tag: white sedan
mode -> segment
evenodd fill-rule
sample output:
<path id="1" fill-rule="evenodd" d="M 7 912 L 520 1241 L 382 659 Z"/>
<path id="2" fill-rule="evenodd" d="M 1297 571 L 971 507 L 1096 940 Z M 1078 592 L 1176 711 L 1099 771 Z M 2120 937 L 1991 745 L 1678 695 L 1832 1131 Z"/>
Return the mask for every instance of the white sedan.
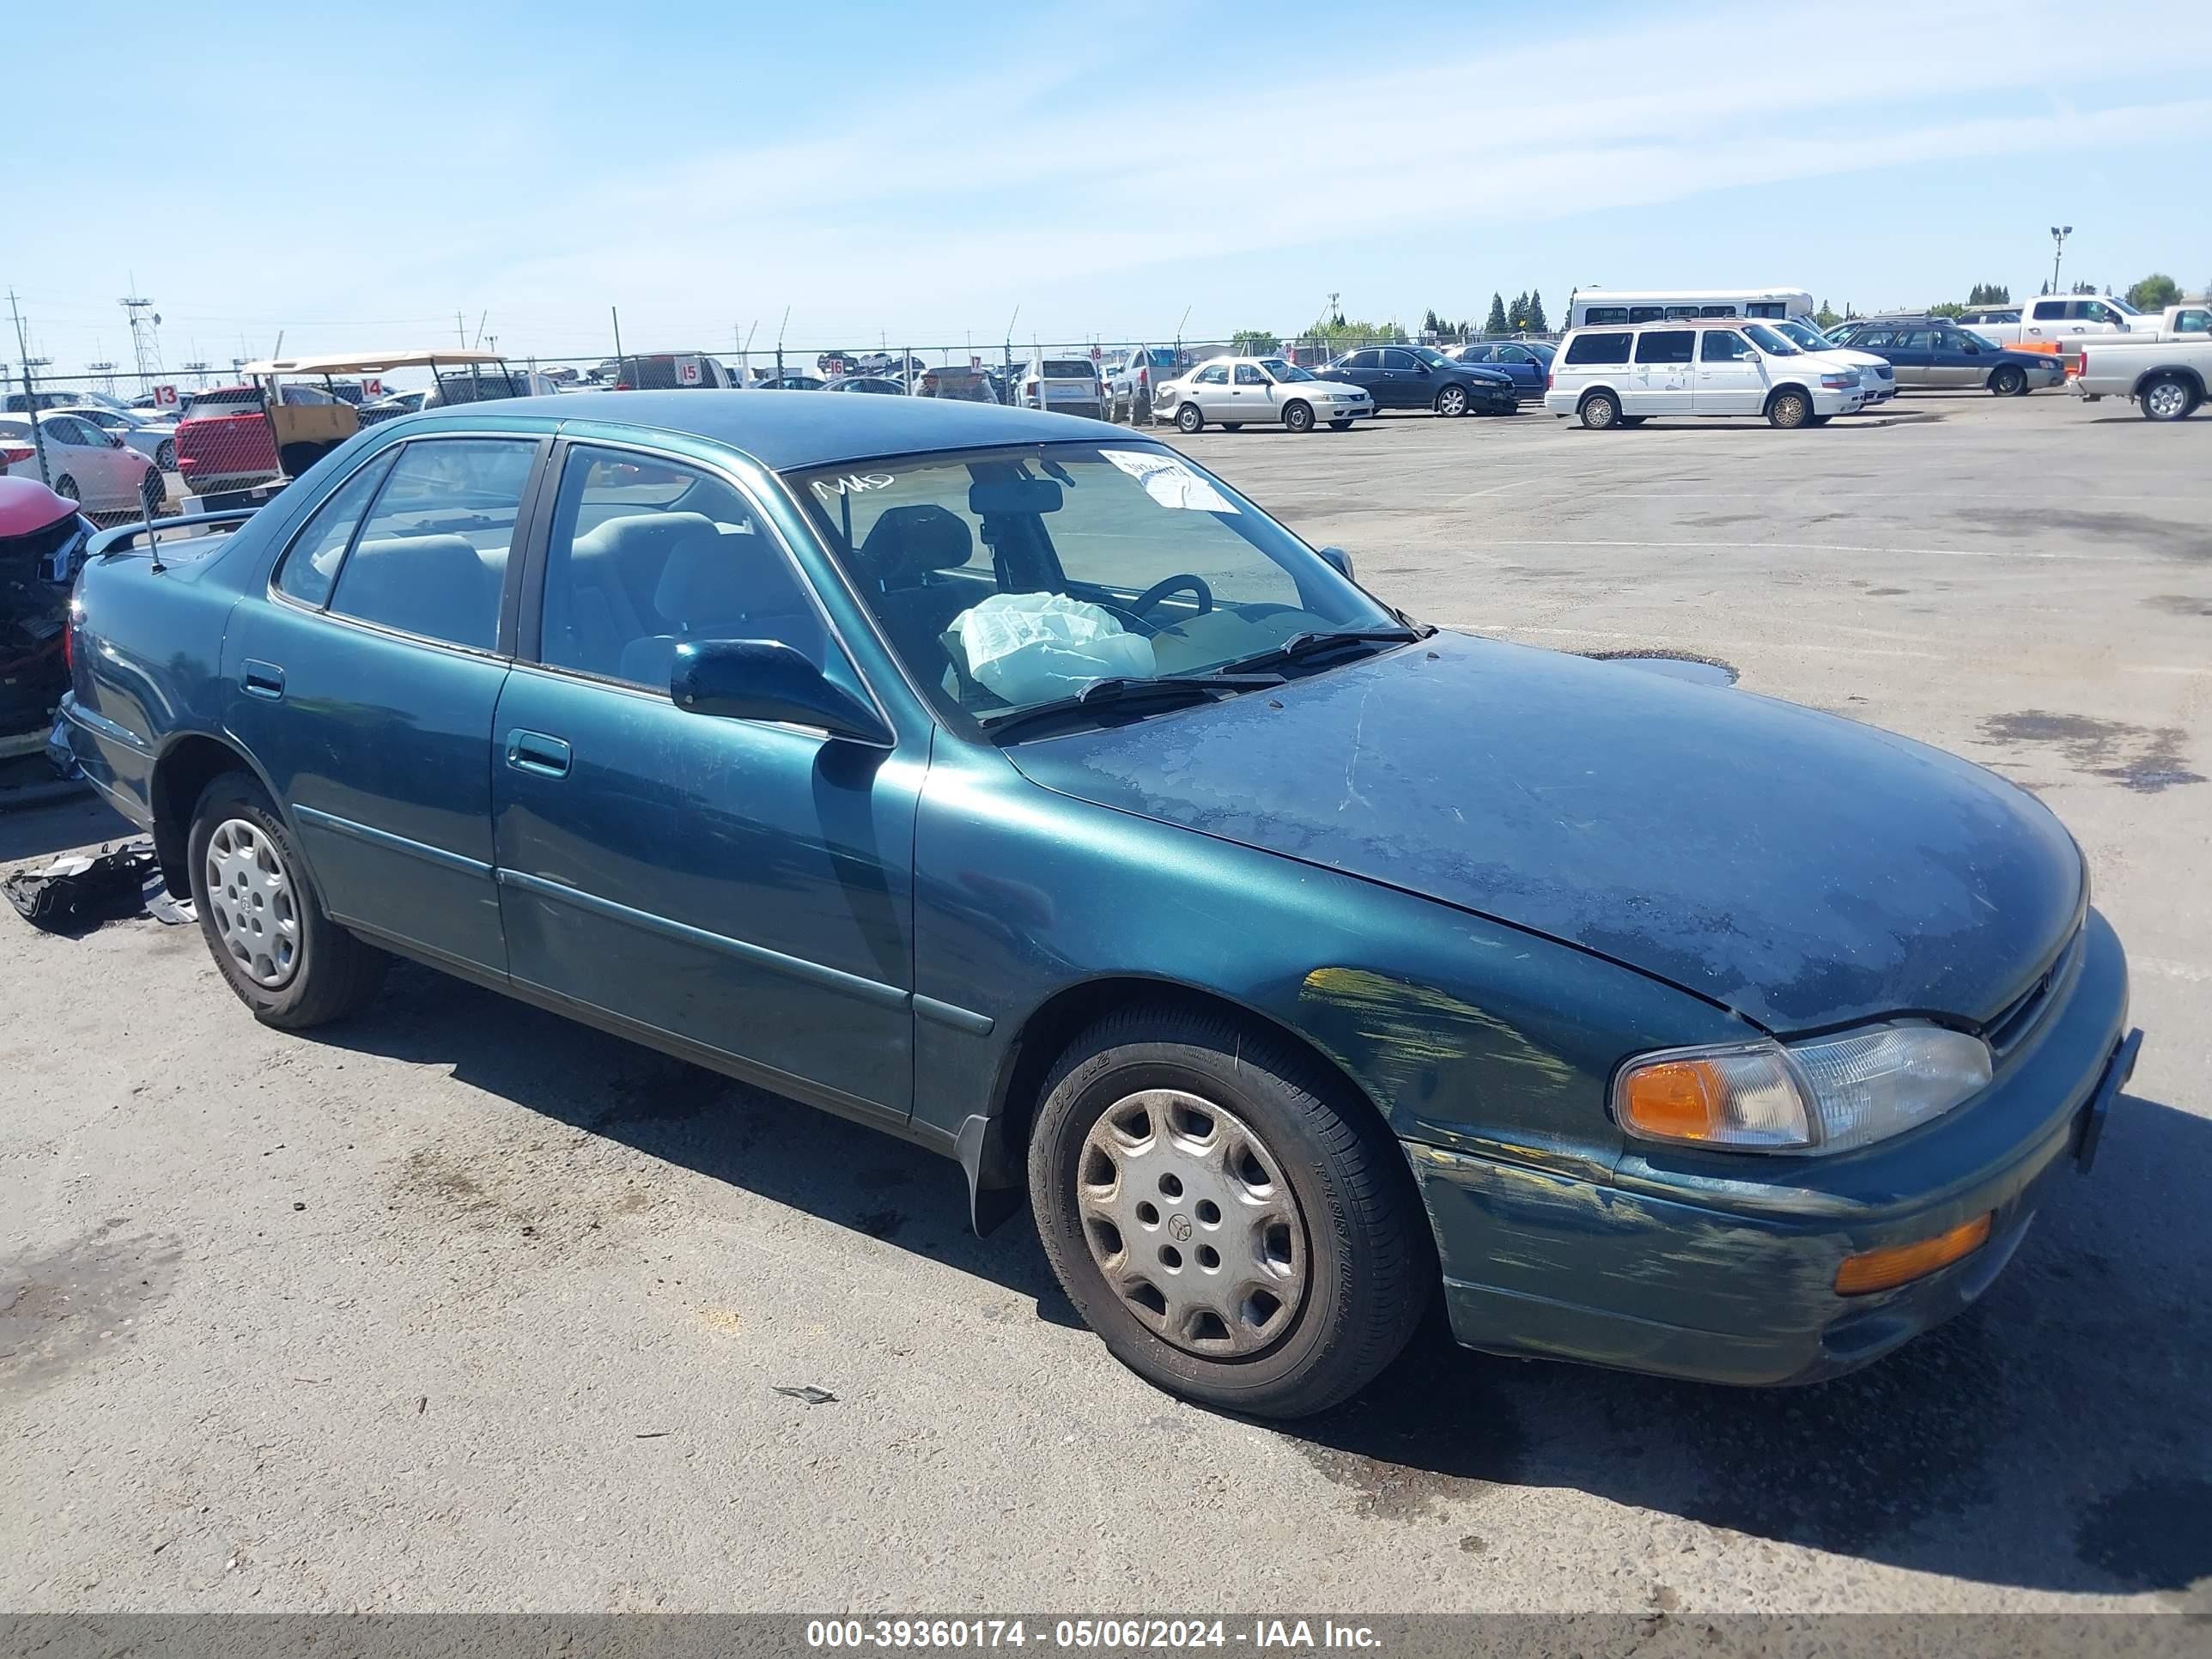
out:
<path id="1" fill-rule="evenodd" d="M 1310 432 L 1320 422 L 1340 431 L 1376 412 L 1371 395 L 1362 386 L 1346 381 L 1325 380 L 1279 357 L 1224 356 L 1212 359 L 1156 387 L 1152 397 L 1155 418 L 1170 418 L 1185 434 L 1196 433 L 1210 422 L 1233 431 L 1248 423 L 1279 422 L 1292 432 Z"/>
<path id="2" fill-rule="evenodd" d="M 118 410 L 98 405 L 76 405 L 56 411 L 70 415 L 102 429 L 156 465 L 164 472 L 175 469 L 174 418 L 148 416 L 137 410 Z"/>
<path id="3" fill-rule="evenodd" d="M 149 458 L 125 446 L 121 440 L 72 414 L 48 413 L 38 416 L 38 435 L 43 438 L 48 483 L 55 493 L 78 501 L 88 514 L 158 513 L 167 495 L 163 476 Z M 27 416 L 0 416 L 0 475 L 39 479 L 38 444 Z"/>

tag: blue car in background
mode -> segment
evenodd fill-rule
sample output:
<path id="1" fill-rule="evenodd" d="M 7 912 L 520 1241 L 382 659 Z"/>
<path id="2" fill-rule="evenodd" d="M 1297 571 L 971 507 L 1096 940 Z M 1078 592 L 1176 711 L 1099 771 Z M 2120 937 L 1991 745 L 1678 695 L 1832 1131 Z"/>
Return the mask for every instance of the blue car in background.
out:
<path id="1" fill-rule="evenodd" d="M 1511 341 L 1508 342 L 1479 342 L 1452 349 L 1445 354 L 1461 363 L 1482 367 L 1506 373 L 1521 397 L 1540 397 L 1545 392 L 1556 347 L 1541 341 Z"/>
<path id="2" fill-rule="evenodd" d="M 265 1024 L 297 1030 L 361 1012 L 402 956 L 937 1151 L 962 1168 L 979 1231 L 1027 1203 L 1066 1294 L 1115 1355 L 1158 1386 L 1224 1409 L 1288 1418 L 1346 1400 L 1385 1367 L 1438 1298 L 1469 1346 L 1744 1384 L 1811 1381 L 1868 1364 L 1978 1297 L 2071 1169 L 2086 1170 L 2133 1059 L 2124 958 L 2068 831 L 2033 795 L 1951 756 L 1812 708 L 1418 623 L 1177 451 L 1106 423 L 963 400 L 716 392 L 585 392 L 406 416 L 361 431 L 263 509 L 100 538 L 78 577 L 54 753 L 148 831 L 171 890 L 190 894 L 222 981 Z"/>

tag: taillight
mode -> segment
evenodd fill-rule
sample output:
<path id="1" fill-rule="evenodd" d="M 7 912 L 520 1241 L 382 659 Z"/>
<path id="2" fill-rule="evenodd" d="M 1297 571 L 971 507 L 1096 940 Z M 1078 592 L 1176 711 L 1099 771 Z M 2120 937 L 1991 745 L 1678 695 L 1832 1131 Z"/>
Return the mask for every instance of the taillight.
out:
<path id="1" fill-rule="evenodd" d="M 74 604 L 72 604 L 63 629 L 63 656 L 64 665 L 73 682 L 74 659 L 74 638 L 76 623 Z"/>
<path id="2" fill-rule="evenodd" d="M 29 445 L 0 444 L 0 467 L 12 466 L 34 459 L 36 450 Z"/>
<path id="3" fill-rule="evenodd" d="M 1546 383 L 1546 388 L 1547 392 L 1553 388 L 1555 381 L 1555 371 L 1547 370 Z"/>
<path id="4" fill-rule="evenodd" d="M 629 383 L 617 380 L 613 389 L 622 391 L 633 389 Z"/>

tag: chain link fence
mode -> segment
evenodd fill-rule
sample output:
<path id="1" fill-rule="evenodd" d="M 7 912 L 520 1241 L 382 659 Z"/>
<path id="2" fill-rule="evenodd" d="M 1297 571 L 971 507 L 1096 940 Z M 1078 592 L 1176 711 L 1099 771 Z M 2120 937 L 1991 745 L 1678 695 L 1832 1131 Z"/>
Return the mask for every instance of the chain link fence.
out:
<path id="1" fill-rule="evenodd" d="M 1143 425 L 1151 419 L 1150 388 L 1223 355 L 1278 356 L 1310 369 L 1365 347 L 1422 343 L 1449 350 L 1461 340 L 1331 330 L 1281 336 L 1249 332 L 1217 338 L 1002 340 L 995 343 L 784 346 L 744 351 L 664 351 L 568 357 L 514 356 L 474 363 L 379 373 L 246 375 L 246 363 L 135 373 L 115 368 L 64 374 L 35 360 L 0 364 L 0 475 L 40 478 L 100 523 L 246 500 L 296 475 L 361 427 L 441 404 L 595 390 L 754 387 L 948 398 L 1063 410 Z M 1557 338 L 1519 333 L 1500 338 Z"/>

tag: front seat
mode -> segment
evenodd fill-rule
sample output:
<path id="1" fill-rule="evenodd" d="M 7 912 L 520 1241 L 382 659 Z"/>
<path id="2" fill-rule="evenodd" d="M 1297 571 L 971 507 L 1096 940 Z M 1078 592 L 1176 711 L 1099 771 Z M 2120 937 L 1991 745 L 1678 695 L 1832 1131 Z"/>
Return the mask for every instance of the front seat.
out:
<path id="1" fill-rule="evenodd" d="M 973 536 L 966 521 L 949 509 L 933 504 L 890 507 L 880 515 L 862 544 L 858 563 L 882 596 L 878 610 L 894 648 L 915 672 L 927 680 L 941 672 L 945 653 L 941 637 L 960 614 L 996 589 L 991 583 L 932 581 L 937 573 L 966 567 L 973 551 Z"/>
<path id="2" fill-rule="evenodd" d="M 621 655 L 621 678 L 659 688 L 670 682 L 678 644 L 688 641 L 760 638 L 782 641 L 820 666 L 825 660 L 827 642 L 823 624 L 780 552 L 759 536 L 724 533 L 709 523 L 707 529 L 686 535 L 670 551 L 653 600 L 665 632 L 632 641 Z"/>

